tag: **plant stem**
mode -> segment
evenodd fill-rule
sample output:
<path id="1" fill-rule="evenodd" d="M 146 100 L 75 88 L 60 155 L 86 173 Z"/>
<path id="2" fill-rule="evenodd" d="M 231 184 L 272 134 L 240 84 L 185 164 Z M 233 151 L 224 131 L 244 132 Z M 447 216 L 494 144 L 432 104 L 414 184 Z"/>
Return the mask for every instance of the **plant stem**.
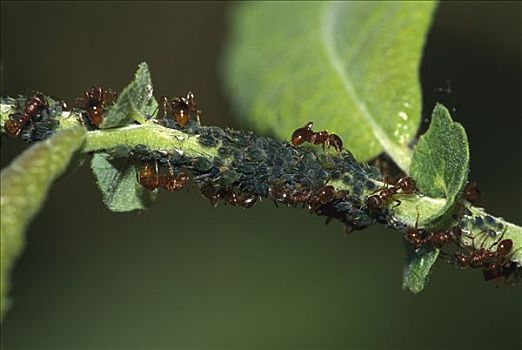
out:
<path id="1" fill-rule="evenodd" d="M 204 158 L 210 161 L 220 160 L 225 168 L 234 168 L 234 158 L 221 156 L 217 150 L 223 145 L 221 141 L 210 147 L 202 144 L 199 139 L 201 135 L 165 127 L 159 124 L 154 120 L 150 120 L 142 124 L 133 124 L 118 128 L 88 131 L 82 152 L 86 153 L 105 152 L 122 147 L 132 148 L 145 145 L 152 152 L 176 153 L 191 158 Z M 336 190 L 346 190 L 355 195 L 351 199 L 352 204 L 358 207 L 358 215 L 365 214 L 373 221 L 384 222 L 387 226 L 404 232 L 407 227 L 415 226 L 418 221 L 418 226 L 434 229 L 444 229 L 458 223 L 450 217 L 452 213 L 446 213 L 445 227 L 430 227 L 430 223 L 424 220 L 438 213 L 445 203 L 445 198 L 430 198 L 421 194 L 399 195 L 402 204 L 396 207 L 391 200 L 385 217 L 377 218 L 364 208 L 365 199 L 376 190 L 362 185 L 371 181 L 377 189 L 385 185 L 379 177 L 369 175 L 375 173 L 375 169 L 363 164 L 357 164 L 353 159 L 352 170 L 343 169 L 343 173 L 335 178 L 328 178 L 324 183 L 334 186 Z M 510 259 L 522 264 L 522 228 L 498 218 L 489 215 L 480 208 L 472 207 L 467 201 L 462 201 L 466 213 L 460 218 L 458 224 L 468 232 L 484 237 L 484 248 L 495 250 L 493 244 L 499 237 L 491 237 L 485 234 L 486 230 L 504 231 L 503 237 L 513 240 L 515 253 Z M 311 154 L 317 155 L 322 167 L 331 172 L 333 163 L 337 164 L 343 156 L 320 151 L 312 148 L 300 147 L 297 151 L 300 157 L 305 157 Z M 78 115 L 73 113 L 65 112 L 57 118 L 60 122 L 58 129 L 67 129 L 80 124 Z M 1 104 L 0 120 L 3 133 L 3 125 L 15 106 L 8 104 Z M 358 177 L 355 184 L 342 181 L 345 176 L 353 178 Z M 232 131 L 212 127 L 212 130 L 218 130 L 228 136 Z M 461 243 L 465 245 L 473 244 L 465 236 Z M 343 151 L 344 156 L 350 164 L 349 153 Z M 361 189 L 359 194 L 353 188 L 360 185 Z M 241 189 L 244 184 L 240 183 L 233 186 Z M 246 149 L 236 149 L 241 153 Z M 201 127 L 202 131 L 207 128 Z"/>

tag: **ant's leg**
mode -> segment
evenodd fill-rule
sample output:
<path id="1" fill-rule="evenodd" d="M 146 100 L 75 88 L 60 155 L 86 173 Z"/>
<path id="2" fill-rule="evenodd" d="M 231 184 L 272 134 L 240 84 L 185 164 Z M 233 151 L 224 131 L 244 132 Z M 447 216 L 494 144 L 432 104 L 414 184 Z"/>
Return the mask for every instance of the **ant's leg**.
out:
<path id="1" fill-rule="evenodd" d="M 163 106 L 163 118 L 166 118 L 167 114 L 167 112 L 168 100 L 166 96 L 162 96 L 161 98 Z"/>

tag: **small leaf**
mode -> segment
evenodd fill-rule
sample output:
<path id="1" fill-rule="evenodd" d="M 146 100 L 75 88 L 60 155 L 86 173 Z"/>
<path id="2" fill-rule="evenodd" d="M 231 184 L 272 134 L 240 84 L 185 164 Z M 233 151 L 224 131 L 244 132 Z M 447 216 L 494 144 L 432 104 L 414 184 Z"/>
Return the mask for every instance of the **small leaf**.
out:
<path id="1" fill-rule="evenodd" d="M 428 252 L 422 252 L 417 254 L 408 246 L 408 256 L 406 265 L 403 272 L 403 289 L 407 289 L 414 293 L 420 293 L 428 283 L 430 272 L 439 254 L 438 248 Z"/>
<path id="2" fill-rule="evenodd" d="M 85 138 L 85 129 L 81 127 L 76 127 L 58 132 L 47 140 L 37 143 L 32 146 L 19 156 L 7 167 L 1 171 L 1 221 L 0 225 L 1 249 L 1 305 L 0 310 L 2 317 L 7 310 L 9 303 L 7 299 L 7 295 L 9 288 L 9 273 L 16 259 L 22 251 L 25 241 L 24 232 L 27 226 L 39 210 L 54 180 L 58 178 L 65 170 L 74 154 L 82 145 Z"/>
<path id="3" fill-rule="evenodd" d="M 94 155 L 91 162 L 91 166 L 97 181 L 98 186 L 102 193 L 103 201 L 109 210 L 116 212 L 126 212 L 136 210 L 146 209 L 150 207 L 156 198 L 156 192 L 149 191 L 140 185 L 136 179 L 136 168 L 133 161 L 117 159 L 110 159 L 110 155 L 103 153 L 99 153 Z"/>
<path id="4" fill-rule="evenodd" d="M 139 66 L 134 79 L 121 93 L 118 98 L 115 105 L 108 111 L 100 127 L 101 128 L 112 128 L 124 126 L 136 121 L 140 123 L 144 123 L 148 117 L 152 116 L 157 109 L 158 104 L 153 95 L 153 88 L 150 73 L 147 65 L 144 61 Z"/>
<path id="5" fill-rule="evenodd" d="M 411 166 L 411 175 L 415 180 L 421 193 L 431 197 L 445 198 L 446 202 L 439 212 L 424 220 L 431 222 L 442 216 L 453 207 L 456 199 L 463 189 L 466 182 L 469 164 L 469 147 L 466 133 L 461 124 L 453 121 L 448 110 L 438 103 L 433 111 L 431 124 L 427 132 L 421 136 L 415 148 Z"/>
<path id="6" fill-rule="evenodd" d="M 421 114 L 420 88 L 418 74 L 423 45 L 435 6 L 434 2 L 253 2 L 239 8 L 234 18 L 234 36 L 227 51 L 225 73 L 229 92 L 242 118 L 259 131 L 272 134 L 287 140 L 294 130 L 312 120 L 318 130 L 329 129 L 342 137 L 346 148 L 353 152 L 360 160 L 368 160 L 385 150 L 404 171 L 408 171 L 412 153 L 407 146 L 416 134 Z"/>

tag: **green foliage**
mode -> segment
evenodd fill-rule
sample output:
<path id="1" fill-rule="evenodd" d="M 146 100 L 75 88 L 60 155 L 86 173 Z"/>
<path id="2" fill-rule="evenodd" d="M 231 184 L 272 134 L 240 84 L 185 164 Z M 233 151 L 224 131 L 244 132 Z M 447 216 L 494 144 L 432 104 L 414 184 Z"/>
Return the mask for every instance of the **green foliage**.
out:
<path id="1" fill-rule="evenodd" d="M 435 249 L 429 252 L 424 252 L 420 254 L 416 254 L 411 248 L 407 247 L 408 256 L 406 265 L 403 272 L 403 289 L 407 289 L 414 293 L 420 293 L 428 283 L 429 275 L 432 268 L 439 254 L 439 250 Z"/>
<path id="2" fill-rule="evenodd" d="M 24 231 L 31 220 L 41 207 L 52 183 L 63 173 L 74 154 L 83 144 L 86 133 L 84 127 L 75 127 L 60 132 L 48 139 L 32 146 L 17 158 L 1 172 L 1 221 L 0 225 L 1 249 L 1 308 L 0 312 L 2 316 L 6 312 L 9 305 L 7 295 L 9 288 L 9 273 L 16 259 L 22 251 L 24 244 Z"/>
<path id="3" fill-rule="evenodd" d="M 387 152 L 404 171 L 408 172 L 411 156 L 408 144 L 416 133 L 421 115 L 418 71 L 425 38 L 435 6 L 433 2 L 384 2 L 271 2 L 249 3 L 239 9 L 233 19 L 233 39 L 226 56 L 225 76 L 230 94 L 241 116 L 258 131 L 271 133 L 281 138 L 288 139 L 293 130 L 311 120 L 319 130 L 326 128 L 340 135 L 348 148 L 361 160 L 372 158 L 383 151 Z"/>
<path id="4" fill-rule="evenodd" d="M 91 163 L 91 167 L 96 178 L 98 186 L 102 194 L 103 201 L 108 209 L 114 212 L 125 212 L 149 208 L 156 198 L 157 192 L 153 192 L 149 191 L 140 185 L 136 180 L 136 167 L 134 161 L 127 159 L 112 159 L 107 153 L 98 153 L 93 156 Z"/>
<path id="5" fill-rule="evenodd" d="M 158 104 L 153 95 L 153 90 L 150 72 L 147 65 L 144 61 L 139 66 L 134 79 L 119 95 L 115 105 L 108 111 L 100 127 L 101 128 L 112 128 L 125 126 L 135 121 L 142 123 L 145 121 L 147 116 L 152 116 L 157 109 Z"/>
<path id="6" fill-rule="evenodd" d="M 411 175 L 415 180 L 420 191 L 427 196 L 438 198 L 444 198 L 444 204 L 434 210 L 428 211 L 419 206 L 415 208 L 407 204 L 400 209 L 410 210 L 410 215 L 415 209 L 419 215 L 421 225 L 437 226 L 441 221 L 450 221 L 450 215 L 453 211 L 454 204 L 458 198 L 466 182 L 469 163 L 469 147 L 466 133 L 462 125 L 453 121 L 448 110 L 444 106 L 437 104 L 433 112 L 430 126 L 426 133 L 420 137 L 419 141 L 415 148 L 411 166 Z M 421 252 L 417 254 L 411 251 L 409 252 L 403 278 L 403 287 L 408 289 L 415 293 L 421 292 L 426 283 L 432 266 L 435 262 L 439 252 L 437 249 L 430 252 Z"/>
<path id="7" fill-rule="evenodd" d="M 420 191 L 427 196 L 438 198 L 445 198 L 446 202 L 444 207 L 439 212 L 425 220 L 432 223 L 445 214 L 454 204 L 457 197 L 463 189 L 466 183 L 469 166 L 469 147 L 466 133 L 461 124 L 453 121 L 448 110 L 444 106 L 437 104 L 432 114 L 431 124 L 427 132 L 421 136 L 415 148 L 411 166 L 411 175 L 415 180 Z"/>

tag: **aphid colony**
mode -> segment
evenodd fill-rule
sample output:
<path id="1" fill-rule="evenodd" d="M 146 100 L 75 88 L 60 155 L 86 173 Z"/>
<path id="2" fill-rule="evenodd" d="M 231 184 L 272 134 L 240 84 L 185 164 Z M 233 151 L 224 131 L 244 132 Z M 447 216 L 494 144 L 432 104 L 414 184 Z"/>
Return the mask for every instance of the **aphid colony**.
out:
<path id="1" fill-rule="evenodd" d="M 152 121 L 168 128 L 177 129 L 198 136 L 198 142 L 207 147 L 218 147 L 219 156 L 211 160 L 201 157 L 189 157 L 183 154 L 152 151 L 145 145 L 139 145 L 117 156 L 134 158 L 138 165 L 137 180 L 147 190 L 162 189 L 166 191 L 180 190 L 192 179 L 206 199 L 215 207 L 220 202 L 237 207 L 249 208 L 264 198 L 271 198 L 276 205 L 299 206 L 306 207 L 312 213 L 326 217 L 326 224 L 335 219 L 343 223 L 347 233 L 364 228 L 375 221 L 394 226 L 388 208 L 391 201 L 397 206 L 402 203 L 394 195 L 409 195 L 417 192 L 415 181 L 409 177 L 402 177 L 395 181 L 386 180 L 383 187 L 377 188 L 376 182 L 382 182 L 382 177 L 376 168 L 357 162 L 348 150 L 343 150 L 340 136 L 325 131 L 313 132 L 311 122 L 293 132 L 289 143 L 257 136 L 250 132 L 201 126 L 200 120 L 201 112 L 197 107 L 194 94 L 190 92 L 184 97 L 162 98 L 163 117 Z M 512 283 L 522 278 L 522 267 L 509 259 L 514 255 L 512 240 L 501 237 L 486 248 L 484 239 L 477 248 L 474 237 L 464 232 L 474 231 L 455 226 L 446 230 L 430 231 L 417 227 L 417 222 L 414 227 L 402 228 L 405 239 L 415 252 L 437 248 L 442 250 L 441 257 L 461 268 L 482 268 L 485 280 Z M 11 114 L 3 126 L 7 134 L 30 141 L 39 140 L 49 136 L 58 126 L 57 116 L 67 109 L 62 101 L 55 102 L 38 93 L 28 99 L 20 98 L 15 101 L 20 112 Z M 89 129 L 95 129 L 100 126 L 107 111 L 113 104 L 116 94 L 97 85 L 87 91 L 75 103 L 80 108 L 81 122 Z M 470 183 L 465 190 L 462 198 L 473 204 L 478 202 L 480 193 L 475 183 Z M 316 153 L 300 145 L 306 142 L 315 145 L 322 145 L 325 151 L 332 146 L 337 153 L 320 152 Z M 474 220 L 476 227 L 498 224 L 491 217 L 481 218 L 477 216 Z M 327 183 L 332 180 L 341 180 L 348 189 L 338 190 Z M 471 239 L 471 245 L 462 245 L 462 236 Z M 462 205 L 457 216 L 468 215 Z M 493 237 L 497 236 L 496 231 L 490 228 L 486 231 Z"/>

